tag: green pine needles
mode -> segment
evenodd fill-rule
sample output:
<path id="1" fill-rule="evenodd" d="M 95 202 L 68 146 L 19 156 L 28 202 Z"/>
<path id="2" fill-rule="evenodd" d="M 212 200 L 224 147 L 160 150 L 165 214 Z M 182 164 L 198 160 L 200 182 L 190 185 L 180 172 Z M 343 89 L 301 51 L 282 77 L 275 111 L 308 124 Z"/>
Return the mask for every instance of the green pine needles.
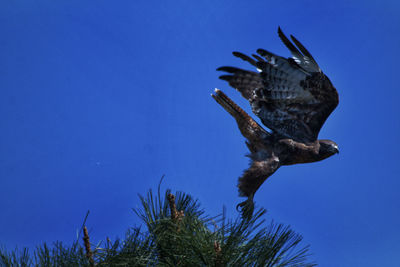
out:
<path id="1" fill-rule="evenodd" d="M 27 249 L 8 252 L 4 249 L 0 249 L 0 266 L 169 266 L 315 266 L 314 262 L 308 261 L 308 246 L 300 245 L 302 237 L 286 226 L 272 222 L 267 225 L 263 217 L 266 211 L 262 209 L 257 210 L 251 219 L 239 217 L 235 220 L 227 220 L 224 212 L 221 216 L 207 217 L 197 201 L 187 194 L 179 192 L 175 196 L 168 190 L 162 195 L 159 187 L 156 196 L 150 189 L 145 197 L 140 195 L 142 208 L 133 211 L 141 218 L 147 230 L 137 227 L 129 230 L 124 239 L 112 242 L 108 239 L 95 246 L 90 244 L 88 233 L 84 231 L 83 242 L 79 239 L 70 246 L 64 246 L 61 242 L 57 242 L 50 247 L 45 244 L 37 248 L 33 253 L 29 253 Z"/>

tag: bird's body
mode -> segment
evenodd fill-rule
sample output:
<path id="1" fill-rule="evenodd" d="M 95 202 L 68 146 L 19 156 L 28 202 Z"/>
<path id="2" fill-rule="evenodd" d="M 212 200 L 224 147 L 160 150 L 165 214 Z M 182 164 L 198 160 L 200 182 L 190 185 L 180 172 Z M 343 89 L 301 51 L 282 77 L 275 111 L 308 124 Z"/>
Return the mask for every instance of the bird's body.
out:
<path id="1" fill-rule="evenodd" d="M 233 52 L 234 55 L 248 62 L 258 69 L 258 73 L 233 67 L 222 67 L 218 69 L 229 73 L 220 77 L 241 93 L 250 103 L 253 111 L 272 132 L 266 131 L 245 112 L 220 90 L 216 89 L 213 98 L 227 111 L 235 118 L 242 134 L 247 139 L 246 143 L 250 151 L 251 165 L 238 180 L 239 194 L 248 198 L 248 200 L 238 205 L 245 207 L 253 207 L 253 197 L 255 193 L 265 180 L 275 172 L 280 166 L 314 162 L 322 160 L 338 152 L 338 147 L 335 142 L 328 140 L 317 140 L 318 134 L 325 121 L 338 104 L 338 94 L 328 78 L 321 70 L 311 55 L 297 39 L 292 36 L 291 37 L 297 48 L 292 44 L 279 28 L 278 33 L 284 44 L 288 47 L 292 54 L 292 58 L 284 58 L 262 49 L 257 50 L 258 55 L 253 54 L 253 58 L 238 52 Z"/>

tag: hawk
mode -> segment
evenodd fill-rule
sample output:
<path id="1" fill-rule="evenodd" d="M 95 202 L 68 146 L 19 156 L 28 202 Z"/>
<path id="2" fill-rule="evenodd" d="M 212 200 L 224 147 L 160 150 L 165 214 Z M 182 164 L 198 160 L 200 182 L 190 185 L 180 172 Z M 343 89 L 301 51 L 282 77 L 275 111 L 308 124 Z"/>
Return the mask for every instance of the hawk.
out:
<path id="1" fill-rule="evenodd" d="M 281 166 L 320 161 L 340 152 L 337 144 L 330 140 L 318 140 L 319 131 L 328 117 L 338 104 L 339 100 L 337 91 L 329 79 L 321 70 L 317 63 L 309 52 L 294 36 L 290 35 L 291 42 L 278 26 L 278 34 L 283 43 L 291 52 L 291 58 L 281 57 L 263 49 L 258 49 L 256 54 L 251 57 L 239 52 L 233 52 L 233 55 L 249 63 L 256 68 L 257 72 L 226 66 L 216 69 L 228 73 L 218 78 L 226 81 L 249 101 L 253 112 L 270 131 L 267 131 L 255 121 L 242 109 L 220 90 L 216 89 L 212 97 L 229 113 L 234 117 L 243 136 L 247 139 L 246 144 L 250 152 L 249 156 L 251 160 L 250 166 L 238 180 L 239 195 L 248 199 L 238 205 L 244 215 L 249 216 L 253 213 L 254 205 L 253 196 L 266 179 L 270 176 Z"/>

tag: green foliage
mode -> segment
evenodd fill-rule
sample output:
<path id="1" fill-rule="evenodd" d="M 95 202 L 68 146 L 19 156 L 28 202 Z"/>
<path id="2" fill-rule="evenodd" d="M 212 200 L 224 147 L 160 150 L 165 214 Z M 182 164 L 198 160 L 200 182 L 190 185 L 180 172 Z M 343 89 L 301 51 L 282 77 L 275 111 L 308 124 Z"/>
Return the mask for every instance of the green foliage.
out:
<path id="1" fill-rule="evenodd" d="M 316 266 L 308 260 L 308 246 L 299 247 L 302 237 L 294 232 L 288 227 L 273 222 L 266 224 L 262 218 L 267 211 L 260 209 L 249 219 L 244 219 L 239 216 L 236 220 L 226 220 L 225 211 L 219 217 L 206 217 L 197 200 L 186 194 L 177 192 L 175 199 L 168 189 L 163 196 L 159 187 L 156 196 L 150 189 L 145 198 L 139 195 L 143 208 L 134 211 L 143 221 L 147 229 L 143 231 L 139 228 L 133 228 L 128 231 L 124 239 L 111 242 L 108 238 L 104 244 L 100 243 L 92 249 L 96 266 Z M 45 244 L 36 248 L 32 256 L 27 250 L 8 252 L 4 249 L 0 249 L 0 266 L 90 266 L 84 245 L 77 241 L 70 247 L 63 246 L 61 242 L 57 242 L 50 248 Z"/>
<path id="2" fill-rule="evenodd" d="M 32 255 L 30 255 L 28 249 L 23 249 L 21 253 L 16 249 L 8 254 L 4 249 L 0 250 L 0 266 L 24 267 L 27 266 L 44 266 L 48 267 L 53 266 L 88 266 L 88 260 L 86 257 L 85 252 L 82 246 L 76 241 L 70 246 L 65 246 L 60 242 L 55 242 L 51 248 L 45 243 L 41 246 L 38 246 Z"/>

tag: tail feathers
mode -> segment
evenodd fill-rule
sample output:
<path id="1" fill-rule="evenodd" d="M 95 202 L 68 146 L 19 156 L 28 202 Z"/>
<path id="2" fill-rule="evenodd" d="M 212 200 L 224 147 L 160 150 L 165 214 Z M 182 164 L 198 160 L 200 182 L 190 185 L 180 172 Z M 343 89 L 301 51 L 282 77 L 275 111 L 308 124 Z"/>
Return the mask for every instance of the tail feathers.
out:
<path id="1" fill-rule="evenodd" d="M 242 122 L 246 121 L 250 123 L 254 127 L 261 127 L 241 108 L 238 105 L 219 89 L 215 89 L 214 94 L 211 95 L 220 105 L 238 121 Z"/>
<path id="2" fill-rule="evenodd" d="M 259 140 L 267 138 L 271 135 L 265 130 L 249 115 L 241 108 L 219 89 L 215 89 L 215 93 L 211 95 L 224 109 L 234 117 L 243 136 L 249 140 L 249 141 L 254 140 Z"/>

